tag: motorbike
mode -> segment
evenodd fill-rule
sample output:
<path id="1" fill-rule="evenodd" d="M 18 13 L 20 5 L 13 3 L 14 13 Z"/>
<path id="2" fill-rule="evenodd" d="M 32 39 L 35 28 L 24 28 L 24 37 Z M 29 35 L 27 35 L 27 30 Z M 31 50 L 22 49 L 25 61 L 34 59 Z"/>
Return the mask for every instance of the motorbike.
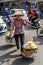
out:
<path id="1" fill-rule="evenodd" d="M 37 19 L 33 21 L 36 23 L 32 23 L 31 21 L 28 22 L 32 25 L 29 27 L 36 29 L 38 29 L 40 26 L 40 19 Z"/>
<path id="2" fill-rule="evenodd" d="M 42 25 L 38 28 L 37 28 L 36 32 L 37 36 L 43 38 L 43 25 Z"/>

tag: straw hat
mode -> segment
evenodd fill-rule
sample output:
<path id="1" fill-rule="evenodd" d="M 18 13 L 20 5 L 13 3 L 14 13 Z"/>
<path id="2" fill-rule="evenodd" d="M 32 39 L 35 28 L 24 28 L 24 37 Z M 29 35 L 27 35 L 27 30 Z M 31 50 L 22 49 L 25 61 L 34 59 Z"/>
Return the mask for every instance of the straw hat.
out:
<path id="1" fill-rule="evenodd" d="M 17 15 L 23 16 L 23 13 L 19 11 L 16 11 L 15 13 L 10 16 L 19 16 Z"/>

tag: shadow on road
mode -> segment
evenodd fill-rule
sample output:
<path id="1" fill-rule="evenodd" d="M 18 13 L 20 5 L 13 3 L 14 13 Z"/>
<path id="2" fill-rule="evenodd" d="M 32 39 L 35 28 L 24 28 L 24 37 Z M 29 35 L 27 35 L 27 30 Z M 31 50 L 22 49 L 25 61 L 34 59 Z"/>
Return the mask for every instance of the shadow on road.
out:
<path id="1" fill-rule="evenodd" d="M 6 62 L 10 63 L 9 62 L 10 60 L 8 59 L 12 58 L 16 58 L 20 56 L 21 55 L 9 55 L 17 51 L 16 49 L 12 51 L 1 56 L 0 59 L 0 64 L 2 64 Z"/>
<path id="2" fill-rule="evenodd" d="M 33 41 L 35 42 L 39 42 L 39 45 L 43 45 L 43 38 L 35 36 L 33 36 Z"/>
<path id="3" fill-rule="evenodd" d="M 15 58 L 21 55 L 9 55 L 17 51 L 16 49 L 12 51 L 5 54 L 0 57 L 0 61 L 4 61 L 2 60 L 10 58 Z"/>
<path id="4" fill-rule="evenodd" d="M 15 45 L 8 44 L 6 45 L 0 46 L 0 51 L 7 50 L 10 48 L 17 46 Z"/>
<path id="5" fill-rule="evenodd" d="M 12 51 L 5 54 L 0 57 L 0 61 L 2 65 L 3 63 L 7 61 L 4 60 L 7 60 L 11 58 L 16 58 L 21 56 L 22 55 L 18 55 L 18 53 L 14 55 L 11 55 L 11 54 L 16 52 L 17 50 L 16 49 Z"/>
<path id="6" fill-rule="evenodd" d="M 4 33 L 0 33 L 0 37 L 1 36 L 5 34 L 5 31 Z"/>
<path id="7" fill-rule="evenodd" d="M 19 55 L 15 55 L 14 59 L 15 58 L 16 58 L 18 59 L 14 60 L 11 65 L 28 65 L 34 62 L 34 58 L 26 58 L 22 56 L 21 58 Z M 7 62 L 8 64 L 9 65 L 11 64 L 9 63 L 10 61 L 9 57 L 7 60 L 2 60 L 1 63 L 2 64 Z M 18 57 L 19 58 L 17 58 L 17 57 Z"/>
<path id="8" fill-rule="evenodd" d="M 32 58 L 26 58 L 22 57 L 17 59 L 11 64 L 14 65 L 29 65 L 35 60 Z"/>
<path id="9" fill-rule="evenodd" d="M 17 54 L 19 53 L 17 53 L 13 55 L 10 54 L 14 53 L 18 51 L 16 49 L 12 51 L 5 54 L 0 57 L 0 61 L 2 65 L 4 63 L 8 61 L 5 61 L 11 58 L 14 58 L 15 61 L 11 64 L 13 65 L 28 65 L 34 61 L 34 59 L 33 58 L 29 59 L 24 57 L 20 55 Z M 16 61 L 15 59 L 16 57 Z"/>

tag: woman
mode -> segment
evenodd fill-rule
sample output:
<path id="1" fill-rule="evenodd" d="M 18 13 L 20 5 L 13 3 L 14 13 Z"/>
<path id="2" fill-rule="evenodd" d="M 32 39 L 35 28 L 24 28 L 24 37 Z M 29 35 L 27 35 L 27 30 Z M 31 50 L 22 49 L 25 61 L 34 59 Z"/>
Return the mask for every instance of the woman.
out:
<path id="1" fill-rule="evenodd" d="M 19 48 L 19 39 L 20 37 L 21 47 L 21 54 L 23 52 L 23 48 L 22 47 L 24 43 L 24 25 L 28 26 L 28 22 L 23 20 L 24 19 L 20 19 L 22 18 L 20 17 L 24 15 L 19 11 L 16 11 L 14 15 L 12 16 L 15 17 L 15 18 L 13 22 L 11 22 L 11 27 L 13 31 L 14 29 L 14 37 L 16 42 L 17 48 L 18 50 Z"/>

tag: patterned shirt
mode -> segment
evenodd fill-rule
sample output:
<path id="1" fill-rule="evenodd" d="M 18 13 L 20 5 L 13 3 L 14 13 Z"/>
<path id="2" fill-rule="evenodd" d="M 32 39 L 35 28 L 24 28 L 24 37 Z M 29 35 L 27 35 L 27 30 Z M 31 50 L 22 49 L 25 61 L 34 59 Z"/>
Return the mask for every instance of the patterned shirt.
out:
<path id="1" fill-rule="evenodd" d="M 24 20 L 20 19 L 20 20 L 15 19 L 15 20 L 11 22 L 11 27 L 13 31 L 15 26 L 15 34 L 24 34 L 24 27 L 25 23 L 24 25 Z"/>

